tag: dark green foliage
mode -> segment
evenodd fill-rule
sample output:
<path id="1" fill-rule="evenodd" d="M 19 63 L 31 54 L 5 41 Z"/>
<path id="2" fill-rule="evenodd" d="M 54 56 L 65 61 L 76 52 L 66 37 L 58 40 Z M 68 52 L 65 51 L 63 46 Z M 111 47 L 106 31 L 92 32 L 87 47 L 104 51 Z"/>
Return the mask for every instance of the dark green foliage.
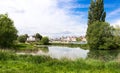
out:
<path id="1" fill-rule="evenodd" d="M 87 38 L 89 38 L 89 34 L 92 33 L 88 30 L 90 29 L 90 25 L 94 22 L 98 21 L 101 22 L 105 22 L 106 12 L 104 10 L 104 0 L 91 0 L 91 2 L 88 13 L 88 23 L 87 34 Z M 98 28 L 99 28 L 99 27 L 98 26 Z"/>
<path id="2" fill-rule="evenodd" d="M 108 23 L 102 22 L 95 22 L 88 27 L 91 29 L 87 30 L 92 33 L 89 33 L 88 44 L 91 50 L 92 49 L 114 49 L 117 47 L 114 45 L 114 41 L 113 38 L 114 40 L 113 33 L 113 28 L 111 27 L 110 26 Z"/>
<path id="3" fill-rule="evenodd" d="M 95 10 L 95 14 L 93 11 L 94 15 L 95 16 L 93 16 L 95 21 L 98 21 L 105 22 L 106 12 L 104 10 L 104 0 L 96 0 Z"/>
<path id="4" fill-rule="evenodd" d="M 0 17 L 0 47 L 2 48 L 6 48 L 11 47 L 14 43 L 14 42 L 17 38 L 17 31 L 13 24 L 14 24 L 12 20 L 9 18 L 7 14 L 1 14 Z"/>
<path id="5" fill-rule="evenodd" d="M 29 37 L 28 34 L 25 34 L 25 37 L 28 38 Z"/>
<path id="6" fill-rule="evenodd" d="M 40 41 L 42 39 L 42 35 L 41 35 L 38 33 L 36 33 L 35 36 L 36 41 Z"/>
<path id="7" fill-rule="evenodd" d="M 103 23 L 105 22 L 106 12 L 104 10 L 104 0 L 91 0 L 91 3 L 88 14 L 88 22 L 87 37 L 88 44 L 91 50 L 92 49 L 115 49 L 119 48 L 118 44 L 116 44 L 114 36 L 114 32 L 113 34 L 114 30 L 113 27 L 109 27 L 111 26 L 107 23 Z"/>
<path id="8" fill-rule="evenodd" d="M 99 60 L 107 62 L 108 61 L 114 60 L 117 59 L 118 56 L 120 52 L 120 50 L 90 50 L 87 57 L 91 59 Z"/>
<path id="9" fill-rule="evenodd" d="M 49 38 L 47 37 L 43 37 L 40 42 L 40 43 L 44 45 L 48 45 L 49 43 Z"/>
<path id="10" fill-rule="evenodd" d="M 88 25 L 91 24 L 96 21 L 105 22 L 106 12 L 104 12 L 104 1 L 102 0 L 95 0 L 97 1 L 91 0 L 91 4 L 88 12 Z"/>
<path id="11" fill-rule="evenodd" d="M 25 43 L 27 39 L 28 36 L 26 35 L 22 35 L 18 36 L 18 41 L 21 43 Z"/>

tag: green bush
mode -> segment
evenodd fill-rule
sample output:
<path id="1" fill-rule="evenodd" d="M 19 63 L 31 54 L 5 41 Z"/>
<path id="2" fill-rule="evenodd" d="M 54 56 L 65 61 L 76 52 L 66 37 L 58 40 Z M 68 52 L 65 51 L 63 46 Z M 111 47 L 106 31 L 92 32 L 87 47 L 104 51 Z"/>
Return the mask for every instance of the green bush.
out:
<path id="1" fill-rule="evenodd" d="M 22 35 L 18 36 L 18 41 L 21 43 L 25 43 L 27 39 L 27 36 L 25 35 Z"/>
<path id="2" fill-rule="evenodd" d="M 105 22 L 95 22 L 89 26 L 91 28 L 88 29 L 89 33 L 89 36 L 87 36 L 88 46 L 89 44 L 90 49 L 116 49 L 116 46 L 113 45 L 115 45 L 114 42 L 113 27 L 110 27 L 110 24 L 109 24 Z"/>
<path id="3" fill-rule="evenodd" d="M 40 42 L 40 43 L 44 45 L 48 45 L 49 43 L 49 38 L 47 37 L 43 37 Z"/>
<path id="4" fill-rule="evenodd" d="M 41 35 L 38 33 L 36 33 L 35 36 L 36 41 L 40 41 L 42 39 L 42 35 Z"/>

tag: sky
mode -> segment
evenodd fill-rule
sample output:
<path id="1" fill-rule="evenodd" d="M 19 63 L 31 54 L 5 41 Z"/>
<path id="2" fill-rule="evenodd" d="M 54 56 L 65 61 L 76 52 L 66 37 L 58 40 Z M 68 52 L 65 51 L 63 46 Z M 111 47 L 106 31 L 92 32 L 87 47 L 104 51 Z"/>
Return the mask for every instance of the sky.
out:
<path id="1" fill-rule="evenodd" d="M 14 24 L 18 31 L 19 31 L 18 34 L 25 34 L 34 35 L 35 33 L 39 33 L 44 36 L 52 37 L 69 36 L 83 36 L 86 34 L 87 24 L 88 9 L 90 4 L 90 0 L 0 0 L 0 14 L 3 14 L 8 13 L 9 17 L 14 21 Z M 110 25 L 120 25 L 120 0 L 114 0 L 108 1 L 110 0 L 104 0 L 104 5 L 106 13 L 107 13 L 106 22 L 110 23 Z"/>

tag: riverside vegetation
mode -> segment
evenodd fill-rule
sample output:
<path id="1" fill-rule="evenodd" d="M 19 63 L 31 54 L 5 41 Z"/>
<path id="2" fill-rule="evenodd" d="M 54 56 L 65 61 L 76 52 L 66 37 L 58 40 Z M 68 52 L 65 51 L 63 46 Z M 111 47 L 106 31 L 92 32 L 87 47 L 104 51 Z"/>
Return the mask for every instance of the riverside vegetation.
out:
<path id="1" fill-rule="evenodd" d="M 12 52 L 8 51 L 0 51 L 0 72 L 3 73 L 119 73 L 120 71 L 120 62 L 116 61 L 112 61 L 106 62 L 98 60 L 88 59 L 80 59 L 73 61 L 65 59 L 57 60 L 58 59 L 53 59 L 48 56 L 40 56 L 24 55 L 17 55 Z"/>
<path id="2" fill-rule="evenodd" d="M 115 60 L 105 61 L 88 58 L 84 59 L 78 59 L 73 61 L 64 58 L 60 60 L 52 58 L 48 56 L 44 56 L 42 55 L 38 56 L 28 55 L 20 55 L 16 54 L 16 51 L 23 50 L 29 50 L 31 51 L 41 49 L 37 47 L 36 46 L 35 44 L 41 45 L 42 44 L 48 45 L 49 40 L 47 37 L 43 37 L 37 33 L 35 37 L 35 38 L 37 41 L 37 43 L 24 44 L 28 36 L 26 34 L 24 35 L 18 36 L 17 34 L 17 30 L 14 26 L 14 22 L 9 18 L 7 14 L 1 14 L 0 17 L 0 48 L 3 48 L 1 49 L 0 50 L 0 73 L 119 73 L 120 71 L 120 60 Z M 62 45 L 74 47 L 79 47 L 86 48 L 86 47 L 93 50 L 104 50 L 120 49 L 120 43 L 119 45 L 120 39 L 119 34 L 120 28 L 117 28 L 117 29 L 110 26 L 110 24 L 105 22 L 106 13 L 104 11 L 104 4 L 103 0 L 91 0 L 91 3 L 89 12 L 88 20 L 88 24 L 87 35 L 88 45 L 82 45 L 64 44 L 57 44 L 53 43 L 52 45 Z M 91 54 L 95 54 L 94 58 L 98 57 L 98 55 L 96 57 L 96 52 Z M 97 54 L 102 55 L 103 55 L 101 52 L 97 52 Z M 105 58 L 100 56 L 99 58 Z"/>

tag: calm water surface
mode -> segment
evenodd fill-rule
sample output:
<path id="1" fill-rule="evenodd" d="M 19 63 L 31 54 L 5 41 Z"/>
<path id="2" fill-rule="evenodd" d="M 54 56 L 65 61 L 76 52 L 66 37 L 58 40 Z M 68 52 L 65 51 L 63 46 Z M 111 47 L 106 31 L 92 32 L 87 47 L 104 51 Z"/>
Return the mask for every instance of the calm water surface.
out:
<path id="1" fill-rule="evenodd" d="M 53 58 L 61 59 L 62 58 L 75 59 L 82 58 L 86 58 L 89 51 L 90 50 L 86 50 L 79 48 L 75 48 L 65 47 L 53 46 L 50 46 L 42 48 L 42 50 L 40 50 L 33 52 L 35 51 L 31 52 L 17 52 L 17 54 L 24 54 L 22 55 L 26 54 L 39 55 L 47 55 Z"/>
<path id="2" fill-rule="evenodd" d="M 58 46 L 49 46 L 47 47 L 43 47 L 45 48 L 40 47 L 43 48 L 37 51 L 27 52 L 17 52 L 17 54 L 21 54 L 25 55 L 23 54 L 38 55 L 45 55 L 50 56 L 50 57 L 59 59 L 63 58 L 72 59 L 72 60 L 82 58 L 84 59 L 89 58 L 106 61 L 115 60 L 120 60 L 120 50 L 109 50 L 111 51 L 105 50 L 86 50 L 79 48 L 64 47 Z"/>

